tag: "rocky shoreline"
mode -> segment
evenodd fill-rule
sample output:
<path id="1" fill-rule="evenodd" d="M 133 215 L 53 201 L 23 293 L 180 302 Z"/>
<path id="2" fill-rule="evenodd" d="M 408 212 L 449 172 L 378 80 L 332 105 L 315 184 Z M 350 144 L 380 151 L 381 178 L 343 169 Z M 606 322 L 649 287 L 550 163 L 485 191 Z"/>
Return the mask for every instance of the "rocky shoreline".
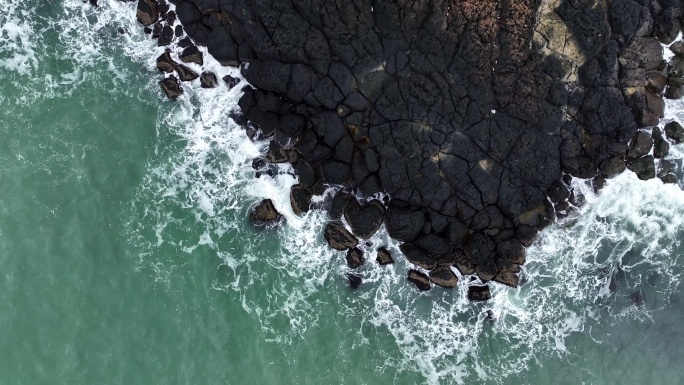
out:
<path id="1" fill-rule="evenodd" d="M 664 98 L 678 99 L 684 96 L 684 44 L 678 42 L 669 46 L 675 57 L 665 62 L 662 44 L 672 44 L 684 25 L 681 0 L 632 0 L 616 1 L 582 0 L 356 1 L 292 0 L 285 1 L 193 0 L 138 0 L 137 18 L 162 47 L 176 41 L 178 52 L 168 51 L 157 59 L 157 67 L 166 74 L 160 85 L 170 99 L 182 95 L 182 81 L 200 80 L 203 88 L 220 86 L 215 74 L 208 71 L 198 74 L 183 63 L 203 64 L 201 45 L 222 65 L 239 66 L 248 83 L 234 118 L 253 139 L 271 141 L 265 159 L 253 162 L 258 174 L 267 173 L 270 163 L 291 163 L 300 181 L 289 192 L 293 211 L 299 216 L 310 210 L 312 198 L 336 185 L 337 193 L 323 205 L 330 219 L 324 235 L 331 248 L 346 252 L 347 265 L 353 270 L 368 262 L 358 243 L 371 237 L 383 224 L 391 237 L 401 242 L 401 252 L 414 267 L 406 276 L 419 290 L 429 290 L 433 285 L 454 288 L 459 276 L 477 276 L 483 284 L 470 286 L 468 296 L 473 300 L 489 300 L 488 280 L 518 287 L 520 267 L 525 263 L 525 250 L 545 226 L 576 211 L 583 199 L 569 185 L 573 178 L 589 179 L 598 190 L 607 179 L 629 170 L 644 180 L 657 177 L 666 183 L 677 183 L 672 161 L 666 159 L 670 145 L 684 141 L 684 128 L 676 121 L 657 127 L 664 114 Z M 283 220 L 269 200 L 256 206 L 250 217 L 255 224 L 268 225 Z M 377 250 L 376 263 L 391 264 L 395 258 L 385 249 Z M 360 274 L 349 274 L 350 287 L 362 285 Z M 223 81 L 232 89 L 238 81 L 228 77 Z"/>

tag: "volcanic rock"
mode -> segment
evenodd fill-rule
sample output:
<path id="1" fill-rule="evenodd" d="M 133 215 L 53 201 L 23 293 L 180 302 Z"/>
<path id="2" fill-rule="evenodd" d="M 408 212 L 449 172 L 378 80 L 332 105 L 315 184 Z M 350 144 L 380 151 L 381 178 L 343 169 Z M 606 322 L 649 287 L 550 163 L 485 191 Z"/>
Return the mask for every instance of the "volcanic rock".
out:
<path id="1" fill-rule="evenodd" d="M 348 250 L 346 256 L 347 265 L 351 268 L 357 268 L 363 265 L 364 261 L 364 253 L 360 248 L 355 247 Z"/>
<path id="2" fill-rule="evenodd" d="M 344 215 L 345 219 L 351 228 L 353 234 L 362 239 L 369 239 L 379 229 L 383 222 L 385 209 L 381 202 L 374 200 L 361 206 L 356 198 L 351 198 L 344 208 Z"/>
<path id="3" fill-rule="evenodd" d="M 224 82 L 227 84 L 229 90 L 230 89 L 231 89 L 237 85 L 240 81 L 240 79 L 233 77 L 229 75 L 227 75 L 223 77 Z"/>
<path id="4" fill-rule="evenodd" d="M 305 161 L 314 171 L 301 172 L 313 194 L 320 194 L 331 184 L 364 200 L 381 194 L 388 198 L 384 221 L 389 236 L 408 244 L 413 257 L 434 266 L 446 242 L 452 251 L 463 249 L 462 268 L 468 271 L 469 262 L 481 278 L 512 282 L 508 263 L 516 263 L 501 255 L 499 244 L 512 239 L 529 247 L 538 231 L 583 202 L 581 194 L 570 190 L 564 175 L 601 181 L 622 172 L 629 151 L 628 167 L 645 179 L 651 172 L 653 160 L 642 145 L 637 129 L 656 126 L 665 113 L 661 92 L 674 97 L 684 84 L 684 59 L 676 57 L 664 65 L 662 42 L 671 41 L 681 28 L 681 5 L 675 1 L 662 1 L 472 0 L 437 2 L 389 2 L 361 0 L 352 3 L 315 0 L 303 7 L 299 2 L 215 0 L 176 1 L 176 14 L 188 35 L 224 65 L 237 65 L 252 87 L 246 87 L 239 103 L 241 113 L 232 115 L 253 138 L 271 140 L 268 159 L 284 162 Z M 339 192 L 330 207 L 331 218 L 340 218 L 348 202 Z M 351 228 L 360 236 L 370 236 L 375 220 L 364 233 L 357 222 Z M 672 140 L 684 140 L 684 132 L 672 134 L 666 125 L 665 134 Z M 524 261 L 524 254 L 514 253 L 512 259 Z"/>
<path id="5" fill-rule="evenodd" d="M 427 275 L 419 271 L 415 270 L 409 270 L 407 278 L 409 282 L 413 283 L 419 290 L 424 291 L 430 290 L 431 288 L 430 280 Z"/>
<path id="6" fill-rule="evenodd" d="M 174 29 L 167 25 L 161 29 L 160 34 L 158 38 L 158 45 L 161 46 L 165 46 L 169 45 L 173 41 L 174 35 Z"/>
<path id="7" fill-rule="evenodd" d="M 386 248 L 382 247 L 377 250 L 377 256 L 376 260 L 378 264 L 383 265 L 392 264 L 395 262 L 394 261 L 391 254 Z"/>
<path id="8" fill-rule="evenodd" d="M 390 204 L 385 215 L 385 226 L 390 236 L 401 241 L 411 241 L 419 235 L 425 224 L 425 216 L 423 212 L 419 210 L 411 209 Z"/>
<path id="9" fill-rule="evenodd" d="M 670 145 L 665 138 L 661 129 L 657 127 L 653 127 L 652 136 L 654 144 L 653 145 L 653 154 L 654 158 L 661 159 L 668 155 L 670 147 Z"/>
<path id="10" fill-rule="evenodd" d="M 513 272 L 509 270 L 500 270 L 494 278 L 494 281 L 501 283 L 514 288 L 518 287 L 519 279 L 517 275 Z"/>
<path id="11" fill-rule="evenodd" d="M 170 73 L 174 71 L 176 67 L 177 63 L 174 62 L 170 55 L 171 51 L 167 49 L 163 54 L 158 57 L 156 61 L 156 65 L 159 70 L 163 72 Z"/>
<path id="12" fill-rule="evenodd" d="M 409 243 L 405 243 L 400 246 L 400 249 L 410 263 L 414 264 L 423 268 L 427 270 L 431 270 L 437 266 L 437 262 L 435 258 L 431 256 L 425 251 L 414 245 Z"/>
<path id="13" fill-rule="evenodd" d="M 356 247 L 358 244 L 358 240 L 346 229 L 342 223 L 338 222 L 332 222 L 325 228 L 324 236 L 329 245 L 334 249 L 339 250 L 345 250 Z"/>
<path id="14" fill-rule="evenodd" d="M 196 45 L 191 45 L 183 50 L 179 56 L 182 61 L 186 63 L 193 63 L 197 64 L 201 66 L 203 65 L 203 55 Z"/>
<path id="15" fill-rule="evenodd" d="M 310 203 L 311 205 L 312 193 L 308 187 L 298 184 L 291 187 L 290 194 L 290 203 L 294 213 L 299 216 L 300 216 L 309 211 Z"/>
<path id="16" fill-rule="evenodd" d="M 474 301 L 486 301 L 491 299 L 491 294 L 487 285 L 483 286 L 478 286 L 474 285 L 468 287 L 468 296 L 469 300 Z"/>
<path id="17" fill-rule="evenodd" d="M 170 99 L 174 99 L 183 94 L 183 91 L 178 80 L 175 76 L 172 75 L 164 79 L 159 82 L 163 90 Z"/>
<path id="18" fill-rule="evenodd" d="M 200 76 L 200 83 L 202 88 L 215 88 L 218 84 L 217 78 L 215 74 L 213 72 L 205 71 Z"/>
<path id="19" fill-rule="evenodd" d="M 664 130 L 667 138 L 671 140 L 676 144 L 678 144 L 684 141 L 684 127 L 678 122 L 674 121 L 670 122 L 664 126 Z"/>
<path id="20" fill-rule="evenodd" d="M 438 266 L 430 272 L 430 281 L 440 286 L 447 288 L 453 288 L 457 285 L 458 279 L 449 267 L 443 266 Z"/>
<path id="21" fill-rule="evenodd" d="M 180 80 L 185 81 L 191 81 L 198 78 L 199 76 L 197 73 L 188 67 L 182 64 L 178 64 L 176 67 L 176 72 L 178 73 Z"/>
<path id="22" fill-rule="evenodd" d="M 653 140 L 651 136 L 647 132 L 643 131 L 638 131 L 631 141 L 628 149 L 627 156 L 630 159 L 637 159 L 642 157 L 646 155 L 650 152 L 653 145 Z"/>
<path id="23" fill-rule="evenodd" d="M 655 177 L 655 169 L 654 158 L 651 154 L 643 157 L 629 162 L 627 167 L 637 175 L 639 179 L 643 180 L 647 180 L 651 179 Z"/>
<path id="24" fill-rule="evenodd" d="M 251 222 L 256 226 L 263 227 L 271 227 L 279 223 L 283 219 L 282 215 L 278 212 L 270 199 L 265 199 L 255 206 L 251 212 L 250 217 Z"/>
<path id="25" fill-rule="evenodd" d="M 158 3 L 154 0 L 139 0 L 137 7 L 136 16 L 138 21 L 145 26 L 148 26 L 156 23 L 159 18 L 159 14 L 157 8 Z"/>

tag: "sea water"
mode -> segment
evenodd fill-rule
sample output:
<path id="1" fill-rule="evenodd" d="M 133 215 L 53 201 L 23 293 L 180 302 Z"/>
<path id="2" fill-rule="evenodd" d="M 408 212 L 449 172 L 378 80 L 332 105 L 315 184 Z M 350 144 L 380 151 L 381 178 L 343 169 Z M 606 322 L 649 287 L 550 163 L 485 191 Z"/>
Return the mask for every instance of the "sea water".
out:
<path id="1" fill-rule="evenodd" d="M 283 166 L 276 177 L 255 177 L 250 162 L 264 152 L 266 143 L 252 142 L 230 118 L 245 82 L 230 90 L 223 82 L 216 89 L 201 89 L 198 81 L 183 85 L 185 93 L 178 101 L 168 101 L 159 88 L 155 59 L 163 51 L 135 21 L 135 3 L 100 0 L 98 8 L 78 0 L 0 0 L 0 384 L 573 384 L 684 384 L 684 296 L 681 281 L 684 259 L 684 193 L 679 185 L 665 185 L 658 180 L 640 181 L 630 171 L 610 180 L 598 196 L 583 180 L 573 184 L 587 199 L 579 214 L 549 227 L 529 250 L 520 289 L 494 285 L 492 301 L 470 304 L 465 298 L 468 278 L 461 278 L 457 289 L 419 292 L 406 282 L 407 263 L 383 230 L 363 246 L 369 253 L 382 245 L 393 251 L 397 264 L 381 267 L 369 260 L 361 269 L 365 283 L 356 291 L 347 287 L 344 254 L 328 248 L 321 236 L 326 214 L 313 210 L 300 219 L 289 208 L 288 190 L 296 181 L 290 168 Z M 271 198 L 287 220 L 279 229 L 255 230 L 247 220 L 249 208 L 264 198 Z M 205 69 L 239 78 L 239 71 L 219 65 L 205 56 Z M 682 103 L 669 102 L 667 120 L 684 118 Z M 669 157 L 681 160 L 684 149 L 675 145 Z"/>

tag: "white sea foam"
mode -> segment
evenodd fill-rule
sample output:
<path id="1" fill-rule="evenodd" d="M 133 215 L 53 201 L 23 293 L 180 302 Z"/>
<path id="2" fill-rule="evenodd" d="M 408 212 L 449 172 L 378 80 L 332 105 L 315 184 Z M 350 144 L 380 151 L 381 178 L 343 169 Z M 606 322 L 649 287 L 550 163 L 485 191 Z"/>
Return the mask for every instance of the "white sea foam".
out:
<path id="1" fill-rule="evenodd" d="M 576 332 L 589 329 L 606 311 L 606 301 L 614 301 L 607 319 L 618 323 L 621 317 L 642 317 L 646 311 L 616 300 L 610 284 L 623 270 L 628 290 L 638 287 L 652 271 L 667 278 L 661 290 L 665 295 L 678 287 L 682 271 L 673 252 L 684 229 L 684 194 L 677 185 L 664 185 L 658 180 L 642 182 L 629 172 L 610 180 L 599 196 L 580 180 L 573 183 L 588 199 L 580 214 L 548 228 L 528 251 L 528 264 L 523 268 L 528 281 L 516 290 L 493 284 L 491 301 L 477 305 L 466 301 L 467 277 L 461 277 L 458 287 L 451 291 L 436 288 L 428 293 L 419 293 L 405 282 L 407 264 L 399 255 L 398 245 L 382 229 L 365 248 L 370 256 L 379 245 L 387 245 L 398 261 L 393 267 L 381 267 L 369 261 L 361 270 L 365 284 L 351 301 L 333 290 L 333 300 L 342 303 L 346 312 L 363 315 L 362 323 L 392 337 L 401 355 L 388 355 L 381 371 L 419 371 L 428 383 L 462 383 L 476 379 L 504 384 L 506 377 L 518 372 L 548 356 L 568 354 L 566 340 Z M 224 84 L 212 90 L 200 89 L 198 80 L 182 85 L 186 93 L 157 119 L 159 142 L 139 194 L 156 198 L 156 205 L 141 207 L 142 222 L 156 221 L 157 226 L 140 239 L 148 241 L 149 250 L 141 254 L 142 263 L 150 264 L 161 282 L 174 267 L 165 266 L 163 261 L 147 259 L 153 249 L 170 246 L 187 253 L 208 246 L 220 259 L 225 280 L 217 281 L 215 288 L 237 294 L 245 311 L 255 313 L 269 339 L 283 345 L 302 339 L 307 330 L 319 323 L 324 302 L 317 296 L 327 286 L 340 282 L 347 270 L 339 253 L 332 252 L 321 238 L 326 215 L 315 210 L 301 218 L 294 215 L 289 205 L 288 192 L 295 180 L 286 169 L 274 178 L 253 176 L 251 161 L 265 150 L 265 143 L 253 143 L 227 115 L 237 102 L 242 84 L 228 92 Z M 84 32 L 87 26 L 103 31 L 122 25 L 128 33 L 120 39 L 127 57 L 144 65 L 151 98 L 165 98 L 159 89 L 155 59 L 165 48 L 156 47 L 135 22 L 134 4 L 108 0 L 96 9 L 78 2 L 67 2 L 65 7 L 75 19 L 61 26 L 61 39 L 77 46 L 65 56 L 73 55 L 84 72 L 65 74 L 56 87 L 75 86 L 88 77 L 87 68 L 96 60 L 108 60 L 113 82 L 124 83 L 132 74 L 123 73 L 108 56 L 102 39 Z M 287 219 L 282 229 L 263 235 L 280 239 L 280 249 L 264 250 L 263 238 L 241 228 L 248 206 L 269 197 Z M 10 56 L 28 64 L 11 66 L 21 74 L 36 70 L 34 43 L 20 41 Z M 205 67 L 218 75 L 240 76 L 236 69 L 223 67 L 205 54 Z M 668 101 L 668 118 L 681 117 L 682 105 Z M 487 340 L 495 338 L 509 345 L 495 352 L 489 350 Z M 360 327 L 355 336 L 356 346 L 370 343 Z M 189 234 L 184 242 L 176 239 L 179 230 Z M 264 265 L 273 276 L 263 279 Z M 681 147 L 674 147 L 672 153 L 681 157 Z M 235 245 L 232 238 L 239 238 L 244 248 Z M 254 292 L 265 293 L 266 301 Z M 281 320 L 290 326 L 284 331 Z M 10 2 L 0 0 L 4 8 Z"/>

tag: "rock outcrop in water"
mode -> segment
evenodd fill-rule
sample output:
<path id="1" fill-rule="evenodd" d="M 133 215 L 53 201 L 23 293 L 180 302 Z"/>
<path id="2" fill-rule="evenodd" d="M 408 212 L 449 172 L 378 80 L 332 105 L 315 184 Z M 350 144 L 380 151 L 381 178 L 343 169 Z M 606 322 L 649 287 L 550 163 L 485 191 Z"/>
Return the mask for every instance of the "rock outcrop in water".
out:
<path id="1" fill-rule="evenodd" d="M 684 48 L 673 44 L 674 60 L 665 63 L 661 43 L 671 44 L 682 27 L 682 3 L 678 0 L 430 0 L 365 0 L 343 1 L 315 0 L 172 0 L 176 11 L 154 0 L 138 0 L 138 19 L 145 25 L 157 25 L 161 31 L 178 19 L 193 42 L 182 40 L 181 60 L 202 64 L 201 52 L 192 44 L 206 46 L 210 54 L 224 65 L 239 66 L 252 87 L 245 87 L 236 121 L 246 127 L 250 137 L 270 139 L 268 162 L 291 162 L 300 179 L 290 193 L 294 213 L 305 214 L 313 196 L 322 194 L 330 185 L 340 188 L 327 207 L 333 222 L 325 229 L 325 237 L 333 248 L 354 253 L 359 239 L 368 239 L 383 223 L 391 236 L 404 244 L 400 247 L 407 260 L 430 274 L 411 269 L 408 278 L 422 290 L 430 289 L 430 281 L 445 287 L 456 286 L 455 270 L 516 287 L 527 248 L 538 231 L 556 219 L 569 216 L 581 200 L 570 187 L 571 178 L 596 179 L 597 185 L 629 168 L 643 180 L 658 176 L 665 181 L 677 181 L 673 173 L 656 169 L 656 158 L 667 156 L 669 141 L 683 141 L 684 132 L 676 122 L 666 125 L 663 133 L 656 128 L 665 111 L 662 96 L 681 98 L 684 81 Z M 157 62 L 161 71 L 176 72 L 181 80 L 193 80 L 198 74 L 163 55 Z M 490 291 L 481 288 L 468 294 L 473 299 L 488 299 Z M 351 257 L 355 268 L 364 258 Z"/>

